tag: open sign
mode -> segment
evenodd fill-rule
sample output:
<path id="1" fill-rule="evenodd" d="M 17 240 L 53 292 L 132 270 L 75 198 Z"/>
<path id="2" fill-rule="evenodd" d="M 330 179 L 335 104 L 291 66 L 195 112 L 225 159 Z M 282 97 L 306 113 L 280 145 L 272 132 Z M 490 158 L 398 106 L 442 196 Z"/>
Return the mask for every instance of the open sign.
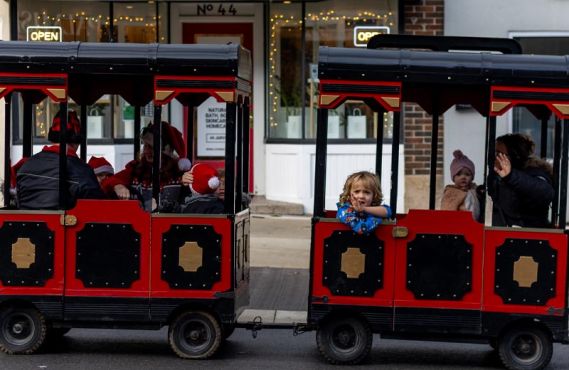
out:
<path id="1" fill-rule="evenodd" d="M 366 47 L 369 40 L 372 37 L 378 34 L 390 34 L 390 28 L 386 26 L 355 26 L 354 29 L 354 45 L 357 47 Z"/>
<path id="2" fill-rule="evenodd" d="M 26 29 L 27 38 L 25 39 L 28 41 L 57 42 L 62 42 L 62 28 L 58 26 L 28 26 Z"/>

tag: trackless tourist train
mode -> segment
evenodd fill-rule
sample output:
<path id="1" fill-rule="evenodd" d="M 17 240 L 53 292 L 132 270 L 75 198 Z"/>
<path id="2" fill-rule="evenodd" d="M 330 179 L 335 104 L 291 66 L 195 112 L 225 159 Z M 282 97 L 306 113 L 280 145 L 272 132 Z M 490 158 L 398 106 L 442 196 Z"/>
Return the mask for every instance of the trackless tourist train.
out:
<path id="1" fill-rule="evenodd" d="M 63 175 L 60 180 L 60 210 L 53 211 L 5 209 L 0 212 L 0 348 L 6 353 L 34 353 L 48 337 L 64 334 L 70 327 L 157 328 L 169 325 L 169 341 L 173 350 L 182 358 L 206 358 L 216 352 L 222 339 L 230 335 L 238 316 L 249 301 L 249 212 L 236 200 L 248 186 L 248 172 L 241 163 L 248 163 L 248 123 L 251 86 L 251 62 L 249 52 L 236 45 L 177 45 L 2 42 L 0 46 L 0 93 L 6 103 L 5 147 L 6 163 L 4 199 L 10 199 L 10 94 L 20 92 L 28 112 L 23 117 L 31 117 L 31 107 L 47 97 L 59 103 L 61 112 L 67 111 L 68 98 L 81 105 L 82 123 L 86 122 L 86 108 L 104 94 L 118 94 L 135 107 L 135 157 L 139 153 L 141 107 L 154 102 L 153 145 L 160 149 L 162 106 L 174 99 L 189 107 L 195 107 L 211 96 L 227 104 L 226 157 L 224 215 L 201 215 L 148 212 L 142 209 L 138 200 L 78 200 L 73 208 L 65 209 L 68 182 Z M 153 150 L 152 198 L 160 202 L 160 150 Z M 31 119 L 24 119 L 23 157 L 31 156 Z M 67 116 L 61 117 L 60 143 L 66 143 Z M 65 144 L 60 147 L 60 173 L 66 173 Z"/>
<path id="2" fill-rule="evenodd" d="M 496 348 L 504 365 L 511 369 L 541 369 L 551 360 L 553 342 L 568 343 L 567 286 L 567 248 L 566 219 L 569 130 L 569 83 L 567 58 L 558 56 L 516 55 L 521 49 L 515 41 L 498 39 L 414 37 L 384 35 L 371 39 L 367 49 L 321 48 L 319 56 L 319 101 L 314 208 L 308 324 L 317 328 L 317 342 L 320 353 L 331 363 L 359 363 L 370 351 L 373 332 L 389 338 L 471 341 L 486 341 Z M 470 212 L 435 210 L 436 169 L 439 116 L 456 104 L 469 104 L 486 118 L 486 175 L 493 171 L 495 158 L 496 118 L 516 106 L 526 106 L 546 125 L 551 114 L 556 115 L 554 165 L 556 197 L 551 210 L 553 228 L 527 228 L 493 227 L 475 221 Z M 411 210 L 406 214 L 397 214 L 391 223 L 381 225 L 369 236 L 357 235 L 335 219 L 335 213 L 324 210 L 326 167 L 327 112 L 348 100 L 363 100 L 377 112 L 394 112 L 390 199 L 392 210 L 397 209 L 398 159 L 401 107 L 404 102 L 414 102 L 432 116 L 431 168 L 429 210 Z M 377 134 L 377 174 L 381 172 L 382 129 Z M 497 51 L 502 53 L 447 52 L 460 49 Z"/>
<path id="3" fill-rule="evenodd" d="M 374 37 L 366 49 L 320 48 L 318 75 L 320 81 L 308 309 L 307 323 L 290 323 L 297 331 L 316 330 L 317 347 L 325 359 L 336 364 L 356 364 L 367 358 L 375 332 L 386 338 L 487 342 L 496 349 L 508 369 L 536 370 L 548 366 L 554 342 L 569 343 L 567 304 L 567 251 L 566 216 L 569 134 L 569 94 L 568 63 L 565 57 L 524 55 L 515 41 L 471 38 L 411 38 L 394 35 Z M 0 42 L 0 95 L 6 102 L 4 208 L 0 213 L 0 347 L 4 352 L 32 354 L 47 340 L 73 327 L 143 328 L 154 329 L 169 325 L 169 343 L 179 357 L 199 359 L 210 357 L 235 327 L 246 326 L 235 320 L 249 301 L 249 211 L 240 200 L 248 188 L 248 129 L 251 65 L 249 54 L 238 46 L 102 44 L 74 43 L 45 44 Z M 64 206 L 66 178 L 60 179 L 60 210 L 19 210 L 10 205 L 10 95 L 19 92 L 29 113 L 24 113 L 23 157 L 31 156 L 31 108 L 47 97 L 66 111 L 69 98 L 81 106 L 82 118 L 86 118 L 85 107 L 104 94 L 118 94 L 136 108 L 154 102 L 154 122 L 161 122 L 161 107 L 175 98 L 187 107 L 187 149 L 193 144 L 192 109 L 211 96 L 227 104 L 224 215 L 183 214 L 145 211 L 138 200 L 78 200 L 70 210 Z M 497 227 L 475 221 L 469 212 L 435 210 L 439 116 L 455 104 L 468 104 L 486 118 L 485 177 L 494 170 L 496 117 L 517 106 L 526 107 L 542 121 L 544 141 L 548 118 L 555 115 L 554 186 L 556 194 L 550 212 L 551 228 Z M 413 101 L 432 116 L 431 175 L 428 210 L 411 210 L 406 214 L 396 214 L 369 235 L 358 235 L 336 219 L 336 212 L 325 210 L 327 122 L 328 111 L 349 100 L 363 101 L 378 113 L 392 112 L 394 121 L 390 197 L 392 209 L 396 210 L 402 104 Z M 152 198 L 160 205 L 160 152 L 154 154 Z M 378 130 L 376 173 L 381 173 L 383 130 Z M 135 115 L 135 156 L 139 153 L 140 114 Z M 154 147 L 160 147 L 160 125 L 153 125 Z M 66 173 L 65 151 L 60 151 L 60 173 Z M 62 117 L 60 142 L 65 143 L 66 117 Z M 463 49 L 499 52 L 485 53 L 459 52 Z"/>

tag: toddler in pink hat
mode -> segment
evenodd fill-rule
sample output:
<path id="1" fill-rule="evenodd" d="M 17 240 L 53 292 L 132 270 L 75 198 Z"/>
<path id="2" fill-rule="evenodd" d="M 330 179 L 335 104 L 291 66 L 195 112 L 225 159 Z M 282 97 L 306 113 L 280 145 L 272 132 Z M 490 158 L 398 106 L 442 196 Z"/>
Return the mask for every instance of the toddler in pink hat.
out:
<path id="1" fill-rule="evenodd" d="M 473 181 L 475 173 L 475 167 L 473 162 L 459 150 L 455 150 L 453 153 L 454 158 L 450 166 L 450 170 L 453 183 L 445 187 L 441 203 L 441 210 L 460 210 L 471 211 L 475 220 L 478 220 L 480 216 L 480 203 L 476 189 L 476 185 Z"/>

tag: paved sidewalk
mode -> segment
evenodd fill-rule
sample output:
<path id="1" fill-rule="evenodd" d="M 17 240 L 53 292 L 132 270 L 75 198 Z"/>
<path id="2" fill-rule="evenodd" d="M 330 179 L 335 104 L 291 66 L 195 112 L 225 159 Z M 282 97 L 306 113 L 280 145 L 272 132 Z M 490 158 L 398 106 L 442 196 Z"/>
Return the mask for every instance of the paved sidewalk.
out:
<path id="1" fill-rule="evenodd" d="M 271 267 L 284 268 L 309 269 L 310 253 L 310 244 L 311 222 L 310 217 L 302 216 L 273 216 L 252 214 L 251 219 L 251 266 L 256 267 Z"/>

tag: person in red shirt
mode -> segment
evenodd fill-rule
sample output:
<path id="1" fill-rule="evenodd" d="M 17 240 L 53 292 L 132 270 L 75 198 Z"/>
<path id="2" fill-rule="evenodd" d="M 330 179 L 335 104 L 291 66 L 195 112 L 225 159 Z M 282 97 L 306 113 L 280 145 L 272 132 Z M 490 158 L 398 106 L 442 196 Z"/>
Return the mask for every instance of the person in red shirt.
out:
<path id="1" fill-rule="evenodd" d="M 189 169 L 189 160 L 185 158 L 185 148 L 181 132 L 167 122 L 162 122 L 162 149 L 160 172 L 160 201 L 158 202 L 152 198 L 152 172 L 154 151 L 153 138 L 153 124 L 151 123 L 143 129 L 141 136 L 143 147 L 140 158 L 127 163 L 124 169 L 114 175 L 109 177 L 101 183 L 104 192 L 110 197 L 116 196 L 120 199 L 138 199 L 142 201 L 146 210 L 151 211 L 157 208 L 163 212 L 171 212 L 178 203 L 183 191 L 181 180 L 183 173 Z"/>

